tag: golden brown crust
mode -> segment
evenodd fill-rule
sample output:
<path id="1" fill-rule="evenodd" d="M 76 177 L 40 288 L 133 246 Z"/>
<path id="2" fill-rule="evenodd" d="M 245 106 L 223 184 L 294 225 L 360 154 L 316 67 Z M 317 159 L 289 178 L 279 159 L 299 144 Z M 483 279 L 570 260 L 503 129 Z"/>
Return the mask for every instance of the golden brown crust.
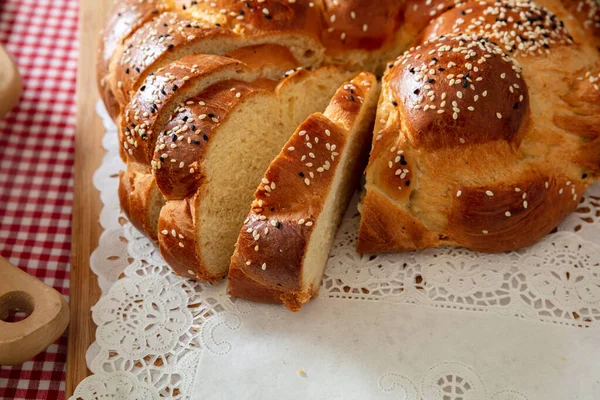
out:
<path id="1" fill-rule="evenodd" d="M 487 252 L 500 252 L 526 247 L 536 242 L 555 228 L 557 223 L 561 221 L 576 208 L 586 186 L 577 182 L 572 182 L 564 177 L 549 178 L 533 170 L 528 173 L 528 179 L 520 181 L 517 185 L 498 184 L 486 187 L 459 187 L 462 193 L 460 199 L 454 198 L 449 214 L 447 231 L 443 232 L 457 245 L 467 246 L 472 249 Z"/>
<path id="2" fill-rule="evenodd" d="M 194 95 L 199 89 L 200 82 L 210 82 L 209 77 L 218 74 L 219 77 L 228 72 L 232 75 L 236 73 L 240 74 L 247 69 L 245 64 L 231 58 L 209 55 L 195 55 L 185 57 L 171 64 L 166 68 L 147 78 L 123 111 L 120 130 L 124 140 L 122 144 L 128 154 L 129 160 L 149 165 L 152 159 L 157 138 L 157 134 L 161 132 L 165 121 L 181 102 Z"/>
<path id="3" fill-rule="evenodd" d="M 375 50 L 391 43 L 400 27 L 402 20 L 402 10 L 404 6 L 402 2 L 391 0 L 381 0 L 377 2 L 377 7 L 373 6 L 373 2 L 369 0 L 348 0 L 344 1 L 332 0 L 323 0 L 322 5 L 323 26 L 321 40 L 329 53 L 343 52 L 352 49 Z"/>
<path id="4" fill-rule="evenodd" d="M 176 0 L 175 9 L 179 11 L 184 15 L 190 18 L 204 21 L 214 24 L 218 24 L 222 27 L 245 36 L 260 36 L 283 31 L 290 32 L 297 32 L 317 38 L 321 27 L 319 19 L 319 7 L 309 7 L 308 1 L 300 0 L 295 1 L 275 0 L 248 1 L 230 0 L 194 1 L 183 0 Z"/>
<path id="5" fill-rule="evenodd" d="M 589 38 L 600 51 L 600 3 L 596 0 L 561 0 L 563 5 L 579 22 L 589 36 Z"/>
<path id="6" fill-rule="evenodd" d="M 153 176 L 147 168 L 141 168 L 139 164 L 131 163 L 126 171 L 121 171 L 119 175 L 119 186 L 118 193 L 122 210 L 128 218 L 132 225 L 153 240 L 157 240 L 157 225 L 158 221 L 149 210 L 154 209 L 160 209 L 164 203 Z"/>
<path id="7" fill-rule="evenodd" d="M 251 211 L 241 230 L 230 267 L 229 293 L 233 296 L 259 301 L 282 302 L 292 311 L 298 311 L 302 305 L 318 293 L 318 288 L 304 281 L 304 263 L 310 241 L 331 188 L 341 156 L 348 146 L 348 132 L 356 122 L 362 108 L 372 106 L 363 104 L 370 92 L 376 90 L 376 81 L 371 74 L 363 73 L 337 91 L 326 112 L 327 117 L 318 113 L 312 115 L 301 124 L 280 153 L 270 165 L 256 193 Z M 359 178 L 359 173 L 353 173 L 352 178 Z"/>
<path id="8" fill-rule="evenodd" d="M 518 145 L 518 134 L 528 110 L 528 91 L 519 66 L 496 46 L 490 45 L 486 40 L 466 35 L 435 37 L 396 60 L 384 79 L 385 84 L 389 85 L 391 101 L 396 104 L 407 130 L 411 132 L 410 139 L 413 146 L 425 149 L 433 149 L 461 145 L 465 143 L 479 143 L 496 140 L 511 141 Z"/>
<path id="9" fill-rule="evenodd" d="M 165 12 L 143 25 L 132 35 L 126 39 L 113 56 L 113 64 L 110 79 L 116 97 L 119 103 L 124 105 L 128 102 L 131 95 L 141 86 L 144 79 L 157 69 L 157 65 L 163 64 L 169 61 L 180 47 L 195 43 L 222 40 L 233 35 L 229 31 L 216 26 L 201 24 L 196 21 L 184 19 L 178 14 L 171 12 Z"/>
<path id="10" fill-rule="evenodd" d="M 599 55 L 590 53 L 586 44 L 573 43 L 559 21 L 545 10 L 531 9 L 529 2 L 512 9 L 508 1 L 506 15 L 515 28 L 522 26 L 521 34 L 532 39 L 526 45 L 512 45 L 503 25 L 483 32 L 474 27 L 471 42 L 480 43 L 491 39 L 484 64 L 477 63 L 479 56 L 462 47 L 470 40 L 465 35 L 459 44 L 448 44 L 460 36 L 444 31 L 453 29 L 449 21 L 456 20 L 466 9 L 465 24 L 483 21 L 490 15 L 497 15 L 498 4 L 468 3 L 444 14 L 427 29 L 447 36 L 436 37 L 409 52 L 395 62 L 384 80 L 373 150 L 367 172 L 366 194 L 363 200 L 358 250 L 362 252 L 402 251 L 447 245 L 461 246 L 488 252 L 512 250 L 533 244 L 553 229 L 576 207 L 583 192 L 597 177 L 600 143 L 597 126 L 600 122 L 597 103 L 595 68 L 590 68 L 578 73 L 573 59 L 581 58 L 583 65 L 592 65 Z M 447 62 L 439 51 L 464 56 L 464 62 L 453 60 L 459 70 L 471 62 L 473 67 L 467 87 L 454 83 L 464 95 L 452 98 L 448 89 L 438 85 L 438 81 L 464 79 L 465 70 L 448 75 Z M 462 118 L 475 119 L 475 126 L 467 123 L 457 130 L 450 120 L 434 123 L 442 103 L 441 93 L 446 93 L 444 100 L 453 101 L 452 108 L 458 124 Z M 429 83 L 429 99 L 415 102 L 410 93 L 410 79 Z M 502 46 L 511 49 L 522 65 L 501 52 L 498 46 L 491 44 L 492 38 Z M 533 20 L 531 27 L 524 26 L 523 15 Z M 465 100 L 479 95 L 478 101 L 468 104 Z M 444 71 L 436 70 L 438 64 L 446 64 Z M 509 125 L 498 124 L 507 118 Z M 529 36 L 534 30 L 540 37 Z M 506 107 L 514 102 L 519 107 Z"/>
<path id="11" fill-rule="evenodd" d="M 115 119 L 120 111 L 120 107 L 112 91 L 110 84 L 107 80 L 109 72 L 109 67 L 113 54 L 122 41 L 134 32 L 141 26 L 155 16 L 166 10 L 169 6 L 162 0 L 123 0 L 116 4 L 105 25 L 100 37 L 98 48 L 97 65 L 97 76 L 99 91 L 110 115 Z"/>
<path id="12" fill-rule="evenodd" d="M 569 91 L 561 99 L 570 106 L 554 115 L 554 122 L 557 126 L 574 135 L 580 136 L 586 143 L 574 161 L 584 168 L 583 175 L 587 178 L 593 177 L 597 180 L 600 176 L 600 67 L 595 67 L 581 72 L 571 80 Z"/>
<path id="13" fill-rule="evenodd" d="M 188 99 L 177 110 L 167 125 L 161 132 L 157 142 L 152 163 L 158 186 L 163 194 L 167 199 L 182 199 L 196 192 L 204 177 L 204 172 L 202 168 L 203 153 L 214 132 L 230 111 L 250 95 L 262 91 L 274 91 L 278 82 L 266 79 L 261 79 L 250 83 L 237 80 L 228 80 L 214 84 L 198 95 Z"/>
<path id="14" fill-rule="evenodd" d="M 169 200 L 161 210 L 158 225 L 159 246 L 162 256 L 178 275 L 194 278 L 204 281 L 216 282 L 223 278 L 224 274 L 216 275 L 211 275 L 206 268 L 196 268 L 203 265 L 203 261 L 201 251 L 198 245 L 194 217 L 194 209 L 198 207 L 202 197 L 200 193 L 181 200 Z"/>
<path id="15" fill-rule="evenodd" d="M 302 277 L 303 261 L 315 222 L 319 215 L 339 159 L 337 150 L 342 151 L 344 134 L 335 124 L 320 114 L 313 114 L 300 126 L 285 146 L 283 151 L 270 165 L 261 184 L 255 194 L 256 199 L 252 206 L 252 210 L 240 233 L 230 269 L 240 269 L 249 281 L 259 282 L 265 286 L 287 294 L 288 302 L 295 298 L 306 298 Z M 239 288 L 229 281 L 229 293 L 233 296 L 245 298 L 244 288 Z M 337 144 L 332 152 L 331 144 Z M 307 149 L 307 143 L 313 147 Z"/>
<path id="16" fill-rule="evenodd" d="M 464 0 L 440 0 L 436 1 L 428 0 L 407 0 L 404 12 L 404 17 L 405 29 L 409 30 L 411 34 L 415 37 L 435 18 L 452 9 L 458 5 L 464 2 Z"/>
<path id="17" fill-rule="evenodd" d="M 361 223 L 357 243 L 357 251 L 361 253 L 375 253 L 398 252 L 435 247 L 441 245 L 438 235 L 428 230 L 420 220 L 405 210 L 399 207 L 376 188 L 367 188 L 366 196 L 362 199 L 361 210 Z"/>
<path id="18" fill-rule="evenodd" d="M 573 39 L 561 20 L 552 12 L 536 3 L 518 0 L 487 1 L 471 0 L 457 5 L 452 9 L 444 13 L 442 17 L 436 19 L 424 29 L 416 43 L 421 43 L 444 35 L 465 33 L 485 38 L 498 46 L 504 53 L 515 57 L 544 55 L 563 46 L 573 44 Z"/>

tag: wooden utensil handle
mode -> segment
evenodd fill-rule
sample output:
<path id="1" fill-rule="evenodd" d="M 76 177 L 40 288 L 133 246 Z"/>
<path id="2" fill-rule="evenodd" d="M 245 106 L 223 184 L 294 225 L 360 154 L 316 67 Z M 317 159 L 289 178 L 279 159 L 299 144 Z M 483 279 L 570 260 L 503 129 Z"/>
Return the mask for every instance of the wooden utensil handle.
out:
<path id="1" fill-rule="evenodd" d="M 68 305 L 62 296 L 55 290 L 9 263 L 4 258 L 0 257 L 0 365 L 11 365 L 20 364 L 31 359 L 52 344 L 66 329 L 69 319 Z M 30 315 L 23 320 L 12 323 L 4 321 L 12 310 L 18 310 Z"/>
<path id="2" fill-rule="evenodd" d="M 0 44 L 0 119 L 2 119 L 13 107 L 17 102 L 22 92 L 22 87 L 21 78 L 16 66 L 8 54 Z"/>

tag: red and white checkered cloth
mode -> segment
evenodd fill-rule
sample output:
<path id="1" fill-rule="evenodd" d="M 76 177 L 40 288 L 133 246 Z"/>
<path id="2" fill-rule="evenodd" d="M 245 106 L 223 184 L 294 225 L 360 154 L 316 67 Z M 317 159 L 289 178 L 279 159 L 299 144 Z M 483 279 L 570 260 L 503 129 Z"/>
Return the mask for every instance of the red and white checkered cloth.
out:
<path id="1" fill-rule="evenodd" d="M 16 61 L 23 78 L 24 92 L 19 104 L 0 124 L 0 254 L 17 266 L 37 277 L 67 296 L 69 288 L 69 272 L 71 220 L 73 192 L 74 136 L 76 113 L 75 101 L 78 39 L 77 34 L 78 0 L 0 0 L 0 41 Z M 32 361 L 16 367 L 0 367 L 0 399 L 63 399 L 65 395 L 65 371 L 67 339 L 66 334 Z"/>

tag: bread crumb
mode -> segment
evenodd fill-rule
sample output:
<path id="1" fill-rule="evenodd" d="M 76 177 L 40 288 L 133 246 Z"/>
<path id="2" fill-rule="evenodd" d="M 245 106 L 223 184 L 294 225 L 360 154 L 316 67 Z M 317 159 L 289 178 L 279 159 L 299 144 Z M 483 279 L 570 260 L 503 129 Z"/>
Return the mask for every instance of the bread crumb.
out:
<path id="1" fill-rule="evenodd" d="M 306 378 L 307 376 L 307 375 L 303 369 L 299 369 L 301 370 L 298 370 L 298 374 L 302 377 Z"/>

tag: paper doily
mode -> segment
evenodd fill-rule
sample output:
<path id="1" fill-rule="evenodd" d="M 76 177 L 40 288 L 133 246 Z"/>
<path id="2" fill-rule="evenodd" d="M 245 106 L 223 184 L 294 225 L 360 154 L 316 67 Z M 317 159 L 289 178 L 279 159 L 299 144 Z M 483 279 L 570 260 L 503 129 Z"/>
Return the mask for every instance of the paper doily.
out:
<path id="1" fill-rule="evenodd" d="M 104 295 L 93 309 L 97 340 L 86 355 L 93 375 L 80 384 L 73 398 L 90 399 L 170 398 L 183 399 L 388 399 L 466 400 L 593 399 L 600 390 L 597 373 L 600 369 L 600 245 L 600 184 L 590 188 L 577 210 L 554 232 L 532 247 L 515 252 L 489 255 L 451 247 L 403 254 L 365 256 L 355 253 L 355 240 L 359 219 L 355 203 L 349 208 L 331 254 L 319 298 L 294 315 L 280 306 L 256 304 L 227 297 L 224 283 L 210 285 L 180 278 L 165 264 L 154 244 L 137 232 L 121 215 L 116 194 L 118 170 L 124 167 L 118 156 L 117 132 L 100 104 L 99 108 L 107 130 L 104 142 L 107 153 L 93 180 L 105 205 L 100 220 L 105 230 L 90 262 L 98 278 Z"/>

